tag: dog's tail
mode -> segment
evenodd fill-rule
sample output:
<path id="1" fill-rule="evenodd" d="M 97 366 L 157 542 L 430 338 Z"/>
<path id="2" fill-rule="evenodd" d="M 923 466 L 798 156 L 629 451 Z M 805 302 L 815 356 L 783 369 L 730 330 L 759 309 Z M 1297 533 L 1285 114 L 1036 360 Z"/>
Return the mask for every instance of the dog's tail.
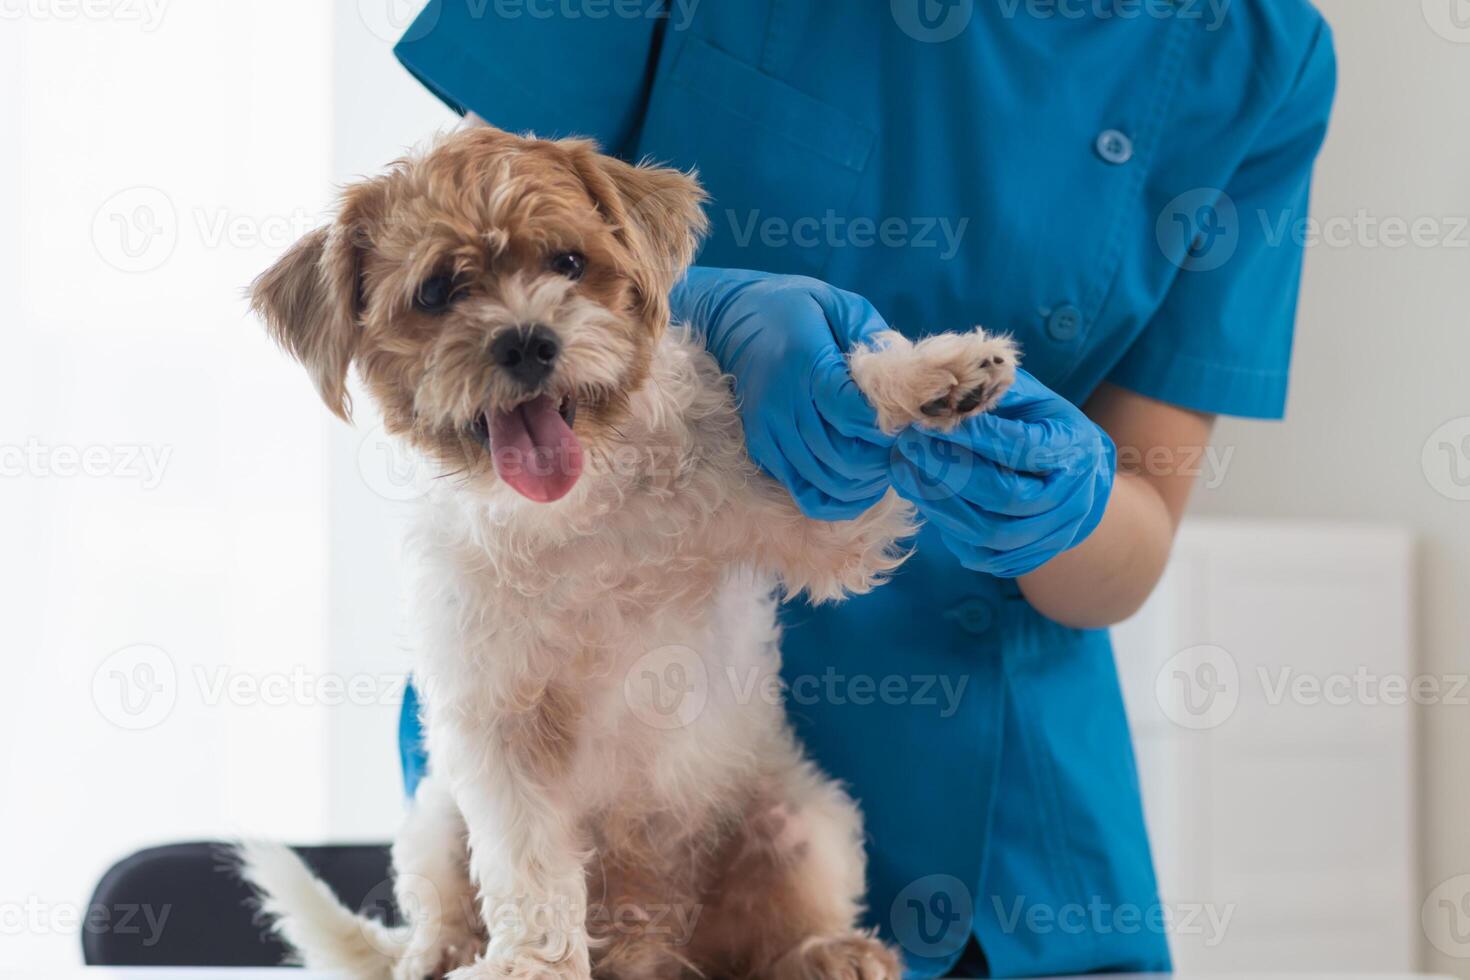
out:
<path id="1" fill-rule="evenodd" d="M 233 845 L 240 876 L 257 891 L 259 911 L 282 941 L 296 953 L 303 965 L 312 969 L 340 971 L 360 980 L 389 980 L 405 941 L 395 930 L 374 919 L 356 913 L 343 904 L 332 891 L 290 847 L 269 842 L 247 841 Z"/>

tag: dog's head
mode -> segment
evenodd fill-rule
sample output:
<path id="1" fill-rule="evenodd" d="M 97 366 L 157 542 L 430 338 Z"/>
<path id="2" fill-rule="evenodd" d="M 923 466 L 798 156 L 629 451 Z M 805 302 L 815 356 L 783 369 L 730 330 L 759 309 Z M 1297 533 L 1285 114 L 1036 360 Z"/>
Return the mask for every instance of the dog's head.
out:
<path id="1" fill-rule="evenodd" d="M 279 343 L 305 365 L 330 410 L 348 419 L 347 372 L 354 365 L 383 413 L 385 426 L 450 468 L 478 479 L 498 478 L 532 501 L 552 501 L 568 493 L 581 474 L 584 442 L 607 439 L 628 407 L 628 397 L 647 380 L 653 351 L 669 320 L 667 293 L 689 263 L 706 226 L 702 191 L 693 177 L 671 169 L 630 165 L 602 154 L 587 140 L 532 140 L 485 127 L 458 131 L 420 156 L 398 162 L 387 174 L 347 187 L 335 222 L 306 236 L 254 282 L 250 299 Z"/>

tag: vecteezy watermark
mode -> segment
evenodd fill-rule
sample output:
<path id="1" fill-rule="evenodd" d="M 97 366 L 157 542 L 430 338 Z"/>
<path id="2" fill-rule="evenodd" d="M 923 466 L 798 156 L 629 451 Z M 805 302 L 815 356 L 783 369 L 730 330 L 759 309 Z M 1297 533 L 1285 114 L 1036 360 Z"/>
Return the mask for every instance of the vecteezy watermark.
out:
<path id="1" fill-rule="evenodd" d="M 405 502 L 423 497 L 431 487 L 435 470 L 428 461 L 404 442 L 391 436 L 381 423 L 366 432 L 359 443 L 357 458 L 359 472 L 366 485 L 376 494 L 390 501 Z"/>
<path id="2" fill-rule="evenodd" d="M 1307 672 L 1290 665 L 1260 665 L 1251 674 L 1243 675 L 1235 658 L 1223 647 L 1201 644 L 1185 649 L 1169 659 L 1156 676 L 1155 695 L 1164 716 L 1181 727 L 1199 731 L 1219 728 L 1232 718 L 1247 692 L 1254 703 L 1269 708 L 1291 705 L 1308 708 L 1400 707 L 1437 705 L 1470 707 L 1470 675 L 1445 675 L 1381 673 L 1361 664 L 1353 669 L 1324 673 Z"/>
<path id="3" fill-rule="evenodd" d="M 809 215 L 793 218 L 765 215 L 757 208 L 745 213 L 726 208 L 724 214 L 736 246 L 743 249 L 754 243 L 767 248 L 864 248 L 881 247 L 887 249 L 907 248 L 937 250 L 940 261 L 948 261 L 956 255 L 969 223 L 968 216 L 955 219 L 939 216 L 899 217 L 844 216 L 829 208 L 820 216 Z"/>
<path id="4" fill-rule="evenodd" d="M 172 658 L 160 648 L 146 644 L 138 644 L 115 651 L 103 660 L 95 670 L 92 681 L 92 695 L 95 706 L 105 719 L 120 728 L 131 731 L 140 731 L 155 727 L 166 719 L 174 709 L 178 695 L 178 674 Z"/>
<path id="5" fill-rule="evenodd" d="M 1383 216 L 1361 209 L 1351 215 L 1301 217 L 1289 212 L 1256 211 L 1266 246 L 1276 248 L 1288 243 L 1301 248 L 1352 248 L 1397 250 L 1407 248 L 1430 249 L 1470 249 L 1470 216 L 1456 215 Z"/>
<path id="6" fill-rule="evenodd" d="M 283 213 L 255 214 L 220 206 L 197 206 L 187 210 L 187 221 L 182 222 L 172 198 L 158 187 L 136 186 L 113 194 L 96 209 L 92 223 L 92 239 L 96 250 L 105 263 L 124 273 L 146 273 L 161 267 L 173 255 L 185 230 L 191 233 L 195 242 L 207 249 L 265 247 L 281 251 L 318 226 L 317 218 L 302 207 Z"/>
<path id="7" fill-rule="evenodd" d="M 935 874 L 922 877 L 910 883 L 901 890 L 890 905 L 889 922 L 892 933 L 904 949 L 918 957 L 939 958 L 953 955 L 965 945 L 971 930 L 974 914 L 973 896 L 963 881 L 951 875 Z"/>
<path id="8" fill-rule="evenodd" d="M 170 0 L 0 0 L 0 20 L 25 20 L 36 22 L 108 21 L 138 24 L 144 32 L 151 32 L 159 26 Z"/>
<path id="9" fill-rule="evenodd" d="M 906 705 L 937 708 L 939 718 L 949 719 L 958 711 L 971 675 L 897 674 L 874 675 L 863 673 L 847 674 L 829 666 L 820 674 L 799 674 L 784 680 L 777 674 L 757 668 L 727 666 L 723 676 L 739 705 L 758 701 L 775 706 L 787 703 L 799 706 L 809 706 L 818 704 L 867 706 L 877 704 L 892 706 Z"/>
<path id="10" fill-rule="evenodd" d="M 163 265 L 172 254 L 177 245 L 179 233 L 177 213 L 170 197 L 157 187 L 137 186 L 117 192 L 99 205 L 93 216 L 92 239 L 97 252 L 106 263 L 121 272 L 138 273 L 151 271 Z"/>
<path id="11" fill-rule="evenodd" d="M 1470 0 L 1420 0 L 1424 19 L 1433 31 L 1441 37 L 1452 42 L 1462 44 L 1470 44 Z"/>
<path id="12" fill-rule="evenodd" d="M 1143 934 L 1200 937 L 1205 948 L 1213 948 L 1223 942 L 1237 906 L 1202 903 L 1153 904 L 1145 906 L 1129 903 L 1112 903 L 1094 895 L 1086 902 L 1050 903 L 1029 901 L 1022 895 L 1007 901 L 994 895 L 991 900 L 1002 932 L 1009 934 L 1025 933 L 1037 937 L 1055 935 L 1131 936 Z"/>
<path id="13" fill-rule="evenodd" d="M 578 902 L 564 895 L 538 897 L 519 895 L 491 899 L 479 910 L 487 919 L 494 935 L 567 937 L 585 930 L 594 941 L 632 935 L 660 939 L 667 945 L 678 947 L 690 943 L 703 908 L 700 903 Z"/>
<path id="14" fill-rule="evenodd" d="M 1376 707 L 1400 707 L 1412 704 L 1422 706 L 1440 705 L 1470 707 L 1470 675 L 1423 675 L 1381 674 L 1361 665 L 1351 672 L 1336 672 L 1324 675 L 1301 672 L 1289 666 L 1270 667 L 1257 667 L 1256 675 L 1265 703 L 1273 707 L 1288 703 L 1308 707 L 1322 706 L 1337 707 L 1359 706 Z"/>
<path id="15" fill-rule="evenodd" d="M 1233 0 L 998 0 L 1002 16 L 1008 19 L 1023 17 L 1042 20 L 1062 19 L 1071 20 L 1105 20 L 1171 19 L 1202 22 L 1206 31 L 1216 31 L 1223 25 Z"/>
<path id="16" fill-rule="evenodd" d="M 1236 255 L 1246 231 L 1257 234 L 1266 248 L 1359 248 L 1371 250 L 1430 249 L 1470 249 L 1470 215 L 1380 215 L 1363 208 L 1350 215 L 1319 216 L 1303 214 L 1299 211 L 1258 209 L 1243 214 L 1231 196 L 1219 188 L 1196 188 L 1174 197 L 1161 211 L 1154 226 L 1158 249 L 1172 262 L 1188 272 L 1208 272 L 1224 266 Z"/>
<path id="17" fill-rule="evenodd" d="M 1155 226 L 1156 239 L 1161 252 L 1178 266 L 1189 271 L 1202 272 L 1220 268 L 1233 257 L 1239 245 L 1241 230 L 1237 209 L 1232 199 L 1221 191 L 1211 188 L 1199 188 L 1181 194 L 1168 203 L 1160 213 Z"/>
<path id="18" fill-rule="evenodd" d="M 1461 875 L 1440 883 L 1427 897 L 1421 908 L 1421 923 L 1425 936 L 1440 953 L 1455 959 L 1470 959 L 1470 875 Z"/>
<path id="19" fill-rule="evenodd" d="M 407 0 L 358 0 L 358 17 L 371 34 L 386 42 L 422 40 L 439 26 L 445 4 L 454 4 L 454 11 L 473 21 L 489 19 L 504 20 L 532 19 L 537 20 L 601 21 L 612 20 L 663 20 L 675 31 L 685 30 L 692 22 L 699 0 L 514 0 Z"/>
<path id="20" fill-rule="evenodd" d="M 625 485 L 635 483 L 655 486 L 673 492 L 688 484 L 699 473 L 699 448 L 680 444 L 651 442 L 640 444 L 578 447 L 576 464 L 564 447 L 536 447 L 529 451 L 513 446 L 495 448 L 466 446 L 467 453 L 489 451 L 501 476 L 529 473 L 541 476 L 570 472 L 575 464 L 584 475 L 609 478 Z M 393 437 L 380 423 L 364 434 L 358 446 L 358 471 L 369 488 L 384 499 L 402 503 L 425 497 L 438 478 L 452 479 L 465 477 L 463 471 L 449 472 L 433 463 L 401 439 Z"/>
<path id="21" fill-rule="evenodd" d="M 600 21 L 605 20 L 665 20 L 671 29 L 682 32 L 691 24 L 700 0 L 572 0 L 463 0 L 472 17 L 488 6 L 490 15 L 502 20 L 512 20 L 521 18 Z"/>
<path id="22" fill-rule="evenodd" d="M 1435 491 L 1448 499 L 1458 501 L 1470 501 L 1470 415 L 1447 421 L 1433 432 L 1426 441 L 1422 450 L 1421 463 L 1426 479 Z"/>
<path id="23" fill-rule="evenodd" d="M 625 700 L 632 713 L 643 723 L 660 730 L 675 730 L 687 726 L 702 714 L 710 696 L 710 675 L 702 657 L 692 648 L 677 643 L 656 648 L 639 657 L 625 674 L 623 687 Z"/>
<path id="24" fill-rule="evenodd" d="M 79 478 L 136 480 L 144 490 L 154 490 L 161 484 L 172 453 L 172 447 L 134 444 L 50 445 L 31 437 L 24 444 L 0 444 L 0 478 L 30 477 L 40 479 L 62 479 Z"/>
<path id="25" fill-rule="evenodd" d="M 915 40 L 927 43 L 940 43 L 951 40 L 962 33 L 970 23 L 974 12 L 974 0 L 890 0 L 890 13 L 895 23 L 901 31 Z"/>
<path id="26" fill-rule="evenodd" d="M 1156 700 L 1165 716 L 1176 725 L 1193 730 L 1207 730 L 1216 728 L 1228 721 L 1238 707 L 1241 690 L 1239 668 L 1233 656 L 1221 647 L 1213 645 L 1197 645 L 1185 649 L 1168 659 L 1156 676 L 1155 685 Z"/>
<path id="27" fill-rule="evenodd" d="M 697 651 L 684 645 L 666 645 L 642 655 L 630 668 L 624 678 L 624 698 L 634 715 L 652 727 L 667 731 L 685 727 L 700 717 L 713 698 L 726 705 L 810 706 L 819 704 L 865 706 L 877 704 L 934 708 L 940 718 L 950 718 L 958 711 L 969 683 L 970 675 L 845 673 L 830 665 L 818 673 L 804 673 L 784 678 L 767 665 L 727 665 L 713 671 Z"/>
<path id="28" fill-rule="evenodd" d="M 1151 476 L 1180 476 L 1195 478 L 1204 489 L 1214 490 L 1223 484 L 1235 453 L 1235 446 L 1218 447 L 1210 445 L 1173 447 L 1157 446 L 1144 449 L 1134 446 L 1121 446 L 1117 448 L 1117 467 L 1120 472 Z"/>
<path id="29" fill-rule="evenodd" d="M 293 706 L 350 707 L 391 706 L 401 704 L 407 681 L 402 672 L 381 674 L 363 673 L 346 674 L 310 671 L 299 665 L 285 671 L 269 672 L 241 672 L 227 666 L 206 667 L 197 664 L 191 673 L 203 705 L 214 707 L 226 704 L 238 707 L 257 706 L 272 707 Z"/>
<path id="30" fill-rule="evenodd" d="M 369 32 L 383 42 L 392 43 L 402 40 L 408 42 L 419 40 L 431 33 L 438 23 L 444 0 L 375 0 L 358 0 L 357 7 L 360 21 Z"/>
<path id="31" fill-rule="evenodd" d="M 183 698 L 208 708 L 227 706 L 239 708 L 301 706 L 338 707 L 398 706 L 402 701 L 408 678 L 402 673 L 344 673 L 312 671 L 301 665 L 278 671 L 239 671 L 228 665 L 196 665 L 182 675 L 170 654 L 155 646 L 144 644 L 127 647 L 108 656 L 95 671 L 92 682 L 93 701 L 102 717 L 121 728 L 138 732 L 164 723 Z"/>
<path id="32" fill-rule="evenodd" d="M 151 948 L 159 942 L 174 907 L 170 904 L 120 903 L 109 905 L 98 903 L 83 905 L 67 902 L 51 903 L 35 897 L 18 901 L 0 901 L 0 936 L 44 935 L 48 934 L 71 935 L 101 935 L 140 936 L 142 947 Z"/>

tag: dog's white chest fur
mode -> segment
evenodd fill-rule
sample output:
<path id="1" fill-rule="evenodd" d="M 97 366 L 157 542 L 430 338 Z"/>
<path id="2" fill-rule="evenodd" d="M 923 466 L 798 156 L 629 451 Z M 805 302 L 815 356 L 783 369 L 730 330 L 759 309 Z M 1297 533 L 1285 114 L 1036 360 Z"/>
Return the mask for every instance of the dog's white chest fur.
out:
<path id="1" fill-rule="evenodd" d="M 524 736 L 527 726 L 543 725 L 574 747 L 559 764 L 569 766 L 586 810 L 642 799 L 652 810 L 685 805 L 749 774 L 751 752 L 784 726 L 775 685 L 779 669 L 772 579 L 733 559 L 732 545 L 747 517 L 734 502 L 758 478 L 743 451 L 733 403 L 707 355 L 678 334 L 661 344 L 652 383 L 639 393 L 629 428 L 641 451 L 591 460 L 605 471 L 554 505 L 533 504 L 507 493 L 488 500 L 444 487 L 429 495 L 412 545 L 423 568 L 417 600 L 422 652 L 416 673 L 429 712 L 451 711 L 482 719 L 487 741 Z M 548 690 L 566 693 L 565 718 L 539 718 Z"/>

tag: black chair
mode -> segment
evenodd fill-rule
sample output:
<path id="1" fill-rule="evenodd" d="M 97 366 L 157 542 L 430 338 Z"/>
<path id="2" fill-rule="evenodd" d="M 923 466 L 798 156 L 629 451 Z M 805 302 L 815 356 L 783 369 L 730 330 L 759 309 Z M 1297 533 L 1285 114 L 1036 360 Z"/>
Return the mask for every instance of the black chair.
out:
<path id="1" fill-rule="evenodd" d="M 261 967 L 282 965 L 288 952 L 256 918 L 250 889 L 238 877 L 225 844 L 198 841 L 146 849 L 121 860 L 104 875 L 93 895 L 89 919 L 82 931 L 83 954 L 87 965 Z M 296 847 L 298 853 L 347 905 L 395 922 L 389 871 L 389 851 L 386 845 Z"/>

